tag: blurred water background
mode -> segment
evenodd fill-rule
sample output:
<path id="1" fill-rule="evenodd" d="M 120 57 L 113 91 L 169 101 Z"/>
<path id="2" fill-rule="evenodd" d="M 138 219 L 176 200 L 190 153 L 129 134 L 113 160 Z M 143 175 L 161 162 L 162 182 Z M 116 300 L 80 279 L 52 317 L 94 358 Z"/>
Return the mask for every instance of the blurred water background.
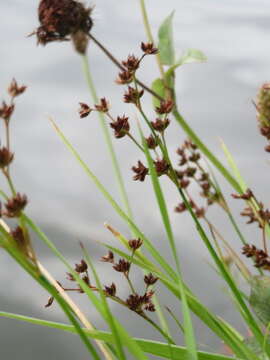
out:
<path id="1" fill-rule="evenodd" d="M 95 188 L 64 147 L 48 122 L 48 114 L 53 117 L 115 198 L 120 201 L 103 136 L 95 115 L 83 120 L 78 119 L 78 101 L 89 102 L 89 97 L 82 73 L 81 60 L 69 44 L 51 44 L 45 47 L 37 47 L 35 39 L 25 37 L 38 25 L 36 13 L 38 1 L 0 1 L 0 80 L 1 98 L 5 98 L 5 89 L 13 77 L 30 88 L 17 102 L 17 108 L 12 123 L 12 146 L 15 152 L 15 160 L 12 171 L 18 191 L 28 194 L 30 201 L 27 212 L 45 231 L 72 263 L 79 261 L 81 256 L 78 241 L 83 241 L 89 250 L 104 283 L 119 282 L 119 277 L 107 266 L 96 260 L 106 252 L 95 241 L 107 241 L 115 245 L 115 241 L 103 226 L 104 221 L 112 224 L 129 237 L 128 230 Z M 202 49 L 208 58 L 208 63 L 188 65 L 177 71 L 177 94 L 182 114 L 208 145 L 225 162 L 220 147 L 218 137 L 223 139 L 233 154 L 250 187 L 255 188 L 258 196 L 268 203 L 269 161 L 264 149 L 264 139 L 258 134 L 254 107 L 252 102 L 260 85 L 269 79 L 269 42 L 270 26 L 269 15 L 270 5 L 268 0 L 231 0 L 221 1 L 147 0 L 154 35 L 165 16 L 175 9 L 174 26 L 177 55 L 189 48 Z M 168 182 L 163 182 L 174 227 L 186 282 L 210 309 L 230 322 L 245 334 L 245 329 L 233 310 L 224 285 L 209 265 L 210 259 L 188 216 L 175 214 L 172 210 L 178 201 L 177 195 Z M 88 354 L 75 336 L 10 320 L 0 319 L 0 356 L 4 359 L 86 359 Z M 109 47 L 120 60 L 131 53 L 139 53 L 139 43 L 146 40 L 139 10 L 139 1 L 111 0 L 98 0 L 95 5 L 93 33 Z M 67 321 L 56 306 L 44 309 L 48 297 L 5 253 L 0 252 L 0 310 L 30 315 L 52 320 Z M 125 139 L 114 141 L 137 223 L 170 261 L 170 254 L 149 180 L 143 184 L 133 182 L 130 169 L 142 155 Z M 90 63 L 99 95 L 110 99 L 113 114 L 128 114 L 135 126 L 135 113 L 131 107 L 121 102 L 123 89 L 114 83 L 118 71 L 92 43 L 89 48 Z M 158 335 L 134 315 L 112 304 L 114 311 L 133 334 L 159 339 Z M 37 239 L 34 245 L 42 261 L 58 280 L 65 282 L 65 269 Z M 212 208 L 209 214 L 227 239 L 240 251 L 240 244 L 223 213 L 216 208 Z M 195 325 L 198 340 L 204 350 L 220 350 L 223 345 L 196 320 Z M 185 136 L 176 123 L 168 128 L 169 149 L 174 152 Z M 149 57 L 140 71 L 140 76 L 148 85 L 159 74 Z M 74 297 L 97 326 L 104 326 L 82 295 Z M 240 219 L 243 230 L 248 240 L 253 240 L 260 235 L 255 227 L 244 227 L 244 221 Z M 160 304 L 169 306 L 179 315 L 179 308 L 174 300 L 163 295 Z M 230 200 L 231 189 L 224 183 L 227 194 L 236 216 L 242 206 Z M 145 107 L 150 112 L 151 98 L 145 95 Z M 134 281 L 140 286 L 142 276 L 138 273 Z M 1 187 L 6 187 L 1 178 Z"/>

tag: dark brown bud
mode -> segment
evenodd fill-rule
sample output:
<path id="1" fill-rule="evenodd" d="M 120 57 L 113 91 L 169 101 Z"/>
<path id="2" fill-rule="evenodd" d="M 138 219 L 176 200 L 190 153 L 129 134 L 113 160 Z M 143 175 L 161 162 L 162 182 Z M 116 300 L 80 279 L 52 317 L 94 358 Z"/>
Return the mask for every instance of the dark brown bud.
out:
<path id="1" fill-rule="evenodd" d="M 18 86 L 17 82 L 14 78 L 8 88 L 8 91 L 9 95 L 13 98 L 18 96 L 25 92 L 25 91 L 27 87 L 23 85 L 22 86 Z"/>
<path id="2" fill-rule="evenodd" d="M 169 100 L 165 101 L 161 101 L 160 106 L 155 108 L 155 111 L 159 114 L 167 114 L 171 112 L 174 106 L 174 105 L 173 101 Z"/>
<path id="3" fill-rule="evenodd" d="M 132 103 L 136 105 L 137 106 L 139 102 L 139 99 L 143 96 L 144 92 L 144 90 L 137 90 L 134 88 L 130 86 L 128 86 L 128 90 L 124 95 L 124 102 L 127 103 Z"/>
<path id="4" fill-rule="evenodd" d="M 123 66 L 129 71 L 133 73 L 134 72 L 139 68 L 139 66 L 140 62 L 138 58 L 133 55 L 129 55 L 127 59 L 128 60 L 122 61 Z"/>
<path id="5" fill-rule="evenodd" d="M 0 118 L 5 119 L 3 120 L 9 121 L 9 120 L 13 113 L 15 107 L 14 104 L 10 105 L 7 105 L 5 101 L 2 102 L 2 107 L 0 109 Z"/>
<path id="6" fill-rule="evenodd" d="M 130 263 L 124 259 L 120 259 L 118 263 L 113 266 L 113 267 L 116 271 L 126 273 L 128 272 L 130 267 Z"/>
<path id="7" fill-rule="evenodd" d="M 145 138 L 147 145 L 149 149 L 155 149 L 158 145 L 155 138 L 154 139 L 153 135 L 151 135 L 147 138 Z"/>
<path id="8" fill-rule="evenodd" d="M 109 111 L 109 103 L 105 98 L 101 98 L 100 100 L 100 104 L 96 104 L 95 107 L 95 108 L 97 111 L 105 113 Z"/>
<path id="9" fill-rule="evenodd" d="M 114 255 L 112 251 L 109 251 L 108 254 L 102 257 L 101 256 L 101 261 L 103 262 L 114 263 Z"/>
<path id="10" fill-rule="evenodd" d="M 13 161 L 14 155 L 14 154 L 9 151 L 6 147 L 2 147 L 1 149 L 0 147 L 0 168 L 4 168 L 8 166 Z"/>
<path id="11" fill-rule="evenodd" d="M 165 159 L 161 159 L 161 160 L 154 161 L 155 168 L 158 176 L 160 176 L 168 173 L 170 166 Z"/>
<path id="12" fill-rule="evenodd" d="M 142 41 L 141 45 L 141 49 L 145 54 L 149 55 L 153 55 L 158 53 L 158 48 L 155 48 L 153 44 L 154 43 L 148 42 L 150 43 L 143 43 Z"/>
<path id="13" fill-rule="evenodd" d="M 118 78 L 116 79 L 116 83 L 122 85 L 126 84 L 130 84 L 133 80 L 133 74 L 129 71 L 125 70 L 123 71 L 118 74 Z"/>
<path id="14" fill-rule="evenodd" d="M 129 241 L 128 243 L 130 248 L 135 251 L 141 247 L 143 243 L 143 239 L 142 241 L 139 237 L 138 239 L 134 239 L 130 240 Z"/>
<path id="15" fill-rule="evenodd" d="M 191 182 L 187 179 L 183 179 L 181 180 L 180 180 L 179 184 L 182 189 L 184 189 L 188 187 L 190 183 Z"/>
<path id="16" fill-rule="evenodd" d="M 110 124 L 111 128 L 115 129 L 114 130 L 114 136 L 117 138 L 121 138 L 123 137 L 129 132 L 130 128 L 129 121 L 128 123 L 129 118 L 124 115 L 121 117 L 117 116 L 117 120 L 111 123 Z"/>
<path id="17" fill-rule="evenodd" d="M 153 285 L 157 282 L 159 278 L 154 276 L 152 273 L 148 273 L 150 274 L 144 276 L 144 281 L 147 286 Z"/>
<path id="18" fill-rule="evenodd" d="M 159 132 L 163 132 L 168 126 L 170 123 L 169 119 L 167 118 L 164 119 L 164 120 L 157 118 L 155 122 L 151 122 L 151 124 L 154 129 L 155 130 Z"/>
<path id="19" fill-rule="evenodd" d="M 80 263 L 79 264 L 75 264 L 75 271 L 78 273 L 83 273 L 87 271 L 88 267 L 87 263 L 82 259 Z"/>
<path id="20" fill-rule="evenodd" d="M 189 161 L 193 162 L 197 162 L 200 158 L 200 154 L 198 153 L 194 153 L 189 157 Z"/>
<path id="21" fill-rule="evenodd" d="M 137 174 L 133 176 L 133 180 L 137 181 L 137 180 L 142 182 L 143 181 L 145 180 L 146 175 L 148 175 L 149 169 L 144 166 L 141 161 L 138 161 L 138 165 L 137 167 L 133 166 L 131 170 Z"/>
<path id="22" fill-rule="evenodd" d="M 154 294 L 154 292 L 155 291 L 151 290 L 146 292 L 145 293 L 144 295 L 139 298 L 141 298 L 141 302 L 144 304 L 146 304 L 150 303 L 152 298 Z"/>
<path id="23" fill-rule="evenodd" d="M 6 211 L 5 211 L 4 215 L 11 218 L 20 216 L 21 211 L 24 209 L 27 204 L 27 199 L 26 195 L 22 195 L 19 193 L 18 193 L 12 198 L 7 200 L 5 207 Z"/>
<path id="24" fill-rule="evenodd" d="M 195 209 L 195 213 L 197 217 L 197 218 L 201 218 L 204 217 L 205 213 L 205 210 L 202 206 L 201 208 L 197 208 Z"/>
<path id="25" fill-rule="evenodd" d="M 113 297 L 116 295 L 116 286 L 113 282 L 111 285 L 112 286 L 105 286 L 104 290 L 105 294 L 106 294 Z"/>
<path id="26" fill-rule="evenodd" d="M 53 303 L 54 301 L 54 297 L 50 297 L 46 305 L 45 304 L 45 308 L 46 308 L 50 307 Z"/>
<path id="27" fill-rule="evenodd" d="M 79 112 L 80 118 L 84 118 L 86 117 L 90 114 L 92 110 L 87 104 L 81 102 L 79 103 L 80 105 Z"/>

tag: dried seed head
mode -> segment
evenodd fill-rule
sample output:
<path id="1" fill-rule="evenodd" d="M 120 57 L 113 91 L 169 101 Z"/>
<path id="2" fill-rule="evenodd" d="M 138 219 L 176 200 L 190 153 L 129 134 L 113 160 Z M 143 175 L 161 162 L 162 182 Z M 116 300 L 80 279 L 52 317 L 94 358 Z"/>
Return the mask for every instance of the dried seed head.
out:
<path id="1" fill-rule="evenodd" d="M 194 177 L 195 174 L 197 170 L 197 168 L 193 167 L 188 167 L 185 171 L 186 176 L 191 178 Z"/>
<path id="2" fill-rule="evenodd" d="M 139 102 L 139 99 L 143 96 L 144 92 L 144 90 L 139 91 L 134 88 L 130 86 L 128 86 L 128 90 L 124 95 L 124 102 L 127 103 L 132 103 L 136 105 L 137 106 Z"/>
<path id="3" fill-rule="evenodd" d="M 116 79 L 116 83 L 122 85 L 126 84 L 130 84 L 133 80 L 133 75 L 130 71 L 126 70 L 124 70 L 118 74 L 118 78 Z"/>
<path id="4" fill-rule="evenodd" d="M 157 118 L 155 122 L 151 122 L 152 125 L 154 129 L 155 130 L 159 132 L 164 132 L 165 129 L 169 126 L 170 122 L 168 118 L 162 119 L 164 120 Z"/>
<path id="5" fill-rule="evenodd" d="M 0 107 L 0 118 L 4 119 L 5 121 L 9 121 L 14 111 L 15 106 L 14 104 L 10 105 L 7 105 L 5 101 L 2 102 L 2 107 Z"/>
<path id="6" fill-rule="evenodd" d="M 91 112 L 92 110 L 87 104 L 80 102 L 79 105 L 80 103 L 80 107 L 79 112 L 80 118 L 84 118 L 88 116 Z"/>
<path id="7" fill-rule="evenodd" d="M 80 263 L 79 264 L 75 264 L 75 271 L 78 273 L 83 273 L 87 271 L 88 267 L 87 263 L 82 259 Z"/>
<path id="8" fill-rule="evenodd" d="M 163 159 L 159 160 L 161 159 L 154 161 L 155 168 L 158 176 L 160 176 L 168 173 L 170 166 L 165 159 Z"/>
<path id="9" fill-rule="evenodd" d="M 2 147 L 1 149 L 0 147 L 0 168 L 2 168 L 2 169 L 8 166 L 13 161 L 14 155 L 14 154 L 9 151 L 6 147 Z"/>
<path id="10" fill-rule="evenodd" d="M 153 285 L 157 282 L 159 278 L 154 276 L 152 273 L 148 273 L 150 274 L 144 276 L 144 281 L 147 286 Z"/>
<path id="11" fill-rule="evenodd" d="M 100 112 L 107 113 L 109 110 L 109 102 L 105 99 L 107 98 L 101 98 L 100 101 L 100 103 L 95 105 L 95 109 Z"/>
<path id="12" fill-rule="evenodd" d="M 158 145 L 155 138 L 154 139 L 153 135 L 151 135 L 147 138 L 145 138 L 147 145 L 149 149 L 155 149 L 157 146 Z"/>
<path id="13" fill-rule="evenodd" d="M 158 53 L 158 48 L 155 48 L 153 44 L 154 43 L 148 42 L 150 43 L 143 43 L 142 41 L 141 45 L 141 49 L 145 54 L 149 55 L 153 55 Z"/>
<path id="14" fill-rule="evenodd" d="M 232 196 L 234 199 L 238 199 L 249 200 L 253 197 L 253 192 L 249 189 L 247 189 L 246 192 L 240 195 L 236 194 L 232 194 Z"/>
<path id="15" fill-rule="evenodd" d="M 26 241 L 23 230 L 20 226 L 17 226 L 12 232 L 11 230 L 11 235 L 17 244 L 19 248 L 25 248 L 26 242 Z"/>
<path id="16" fill-rule="evenodd" d="M 180 213 L 181 213 L 187 210 L 186 206 L 184 202 L 180 203 L 175 207 L 175 212 Z"/>
<path id="17" fill-rule="evenodd" d="M 138 58 L 133 55 L 129 55 L 127 59 L 128 60 L 122 61 L 123 66 L 129 71 L 129 72 L 134 73 L 139 67 L 140 62 Z"/>
<path id="18" fill-rule="evenodd" d="M 115 129 L 114 130 L 114 136 L 117 138 L 121 138 L 125 136 L 129 131 L 130 130 L 129 121 L 128 123 L 129 118 L 124 115 L 121 117 L 117 116 L 117 120 L 111 123 L 110 124 L 111 128 Z"/>
<path id="19" fill-rule="evenodd" d="M 14 78 L 8 88 L 8 92 L 11 97 L 13 98 L 18 96 L 25 92 L 25 91 L 27 87 L 23 85 L 22 86 L 18 86 L 17 82 Z"/>
<path id="20" fill-rule="evenodd" d="M 188 187 L 190 183 L 191 182 L 187 179 L 183 179 L 181 180 L 180 180 L 179 184 L 182 189 L 184 189 Z"/>
<path id="21" fill-rule="evenodd" d="M 38 42 L 43 45 L 53 41 L 62 41 L 69 40 L 69 37 L 79 32 L 83 32 L 84 34 L 88 34 L 93 26 L 91 15 L 92 8 L 87 8 L 80 2 L 73 0 L 41 0 L 39 5 L 38 12 L 40 26 L 36 31 Z"/>
<path id="22" fill-rule="evenodd" d="M 134 311 L 139 311 L 141 310 L 142 302 L 142 297 L 137 294 L 132 294 L 127 298 L 126 303 L 129 308 L 130 309 Z"/>
<path id="23" fill-rule="evenodd" d="M 102 257 L 101 256 L 101 261 L 104 262 L 114 263 L 114 255 L 112 251 L 109 251 L 107 255 Z"/>
<path id="24" fill-rule="evenodd" d="M 171 112 L 174 106 L 174 105 L 173 101 L 169 100 L 165 101 L 162 101 L 160 104 L 160 106 L 155 108 L 155 111 L 159 114 L 167 114 Z"/>
<path id="25" fill-rule="evenodd" d="M 27 199 L 26 195 L 22 195 L 19 193 L 18 193 L 12 198 L 7 200 L 5 207 L 6 210 L 4 214 L 6 215 L 6 216 L 11 218 L 20 216 L 21 211 L 24 209 L 27 204 Z"/>
<path id="26" fill-rule="evenodd" d="M 128 272 L 130 267 L 130 263 L 124 259 L 120 259 L 118 263 L 113 266 L 113 267 L 116 271 L 126 273 Z"/>
<path id="27" fill-rule="evenodd" d="M 141 161 L 138 161 L 138 163 L 137 167 L 135 166 L 132 167 L 132 171 L 136 173 L 137 174 L 133 176 L 133 180 L 138 181 L 144 182 L 146 175 L 148 175 L 149 169 L 144 166 Z"/>
<path id="28" fill-rule="evenodd" d="M 135 251 L 141 247 L 143 243 L 143 240 L 139 238 L 138 239 L 134 239 L 130 240 L 129 241 L 128 243 L 130 248 L 134 251 Z"/>
<path id="29" fill-rule="evenodd" d="M 105 294 L 110 295 L 108 296 L 113 296 L 113 298 L 116 294 L 116 285 L 113 283 L 112 282 L 111 286 L 105 286 L 104 290 Z"/>

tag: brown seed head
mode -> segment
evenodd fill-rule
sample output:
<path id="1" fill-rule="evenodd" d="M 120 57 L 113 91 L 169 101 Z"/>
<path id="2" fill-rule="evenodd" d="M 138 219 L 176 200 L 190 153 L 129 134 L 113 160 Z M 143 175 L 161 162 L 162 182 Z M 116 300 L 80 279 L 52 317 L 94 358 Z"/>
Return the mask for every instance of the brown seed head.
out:
<path id="1" fill-rule="evenodd" d="M 62 41 L 69 40 L 69 36 L 76 34 L 79 30 L 88 35 L 93 25 L 93 22 L 91 16 L 92 9 L 86 7 L 80 2 L 73 0 L 41 0 L 39 5 L 38 12 L 40 26 L 36 32 L 38 43 L 45 45 L 49 42 L 56 41 Z"/>
<path id="2" fill-rule="evenodd" d="M 27 199 L 26 195 L 22 195 L 19 193 L 18 193 L 12 198 L 7 200 L 5 207 L 6 211 L 5 211 L 4 215 L 11 218 L 20 216 L 21 211 L 24 209 L 27 204 Z"/>
<path id="3" fill-rule="evenodd" d="M 0 168 L 2 168 L 2 169 L 6 167 L 13 161 L 14 155 L 14 154 L 9 151 L 6 147 L 2 147 L 1 149 L 0 147 Z"/>
<path id="4" fill-rule="evenodd" d="M 149 149 L 155 149 L 157 146 L 158 145 L 155 138 L 154 139 L 153 135 L 151 135 L 147 138 L 145 138 L 147 145 Z"/>
<path id="5" fill-rule="evenodd" d="M 181 213 L 187 210 L 186 206 L 184 202 L 180 203 L 175 207 L 175 212 L 180 213 Z"/>
<path id="6" fill-rule="evenodd" d="M 137 294 L 132 294 L 127 298 L 126 303 L 129 308 L 130 309 L 134 311 L 139 311 L 141 310 L 142 302 L 141 296 L 140 296 Z"/>
<path id="7" fill-rule="evenodd" d="M 144 281 L 147 286 L 153 285 L 157 282 L 159 278 L 154 276 L 152 273 L 148 273 L 150 274 L 144 276 Z"/>
<path id="8" fill-rule="evenodd" d="M 164 120 L 157 118 L 155 122 L 151 122 L 152 125 L 154 129 L 155 130 L 159 132 L 162 132 L 169 126 L 170 122 L 168 118 L 165 118 Z"/>
<path id="9" fill-rule="evenodd" d="M 144 182 L 146 175 L 148 175 L 149 169 L 145 167 L 141 161 L 138 161 L 138 163 L 137 167 L 135 166 L 132 167 L 132 171 L 136 173 L 137 174 L 133 176 L 133 180 L 138 181 Z"/>
<path id="10" fill-rule="evenodd" d="M 115 129 L 114 130 L 114 136 L 117 138 L 121 138 L 125 136 L 129 131 L 130 130 L 129 121 L 128 123 L 129 118 L 124 115 L 121 117 L 117 116 L 117 120 L 111 123 L 110 124 L 111 128 Z"/>
<path id="11" fill-rule="evenodd" d="M 81 102 L 79 103 L 80 105 L 79 112 L 80 118 L 84 118 L 86 117 L 90 114 L 92 110 L 87 104 Z"/>
<path id="12" fill-rule="evenodd" d="M 124 102 L 127 103 L 132 103 L 136 105 L 137 106 L 139 102 L 139 99 L 143 96 L 144 92 L 144 90 L 139 91 L 134 88 L 130 86 L 128 86 L 128 90 L 124 95 Z"/>
<path id="13" fill-rule="evenodd" d="M 109 251 L 108 254 L 102 257 L 101 256 L 101 261 L 104 262 L 114 263 L 114 255 L 112 251 Z"/>
<path id="14" fill-rule="evenodd" d="M 113 296 L 113 298 L 116 294 L 116 285 L 113 283 L 112 282 L 111 286 L 105 286 L 104 290 L 105 294 L 110 295 L 108 296 Z"/>
<path id="15" fill-rule="evenodd" d="M 155 48 L 153 44 L 154 43 L 148 42 L 150 43 L 145 43 L 141 42 L 141 49 L 145 54 L 149 55 L 153 55 L 158 53 L 158 48 Z"/>
<path id="16" fill-rule="evenodd" d="M 249 189 L 247 189 L 246 192 L 240 195 L 236 194 L 232 194 L 232 196 L 234 199 L 238 199 L 249 200 L 253 197 L 253 192 Z"/>
<path id="17" fill-rule="evenodd" d="M 155 306 L 152 302 L 148 304 L 143 308 L 147 311 L 154 312 L 156 311 Z"/>
<path id="18" fill-rule="evenodd" d="M 167 174 L 170 168 L 170 166 L 165 159 L 163 159 L 159 160 L 161 159 L 154 161 L 155 168 L 158 176 L 162 176 L 161 175 Z"/>
<path id="19" fill-rule="evenodd" d="M 128 272 L 130 267 L 130 263 L 124 259 L 120 259 L 118 263 L 113 266 L 113 267 L 116 271 L 126 273 Z"/>
<path id="20" fill-rule="evenodd" d="M 133 80 L 133 76 L 132 72 L 128 71 L 129 70 L 124 70 L 118 74 L 118 78 L 116 79 L 116 83 L 122 85 L 126 84 L 130 84 Z"/>
<path id="21" fill-rule="evenodd" d="M 155 111 L 159 114 L 167 114 L 171 112 L 174 106 L 174 105 L 173 101 L 169 100 L 165 101 L 162 101 L 160 104 L 160 106 L 155 108 Z"/>
<path id="22" fill-rule="evenodd" d="M 23 230 L 20 226 L 17 226 L 12 232 L 11 230 L 11 235 L 17 244 L 19 248 L 24 248 L 26 244 L 26 241 Z"/>
<path id="23" fill-rule="evenodd" d="M 0 118 L 4 119 L 5 121 L 9 121 L 14 111 L 15 106 L 14 104 L 10 105 L 7 105 L 5 101 L 2 102 L 2 107 L 0 107 Z"/>
<path id="24" fill-rule="evenodd" d="M 87 271 L 88 267 L 87 263 L 82 259 L 80 263 L 79 264 L 75 264 L 75 271 L 78 273 L 83 273 Z"/>
<path id="25" fill-rule="evenodd" d="M 13 98 L 18 96 L 25 92 L 25 91 L 27 87 L 23 85 L 22 86 L 18 86 L 17 82 L 14 78 L 8 88 L 8 92 L 11 97 Z"/>
<path id="26" fill-rule="evenodd" d="M 186 176 L 191 178 L 194 177 L 195 174 L 197 170 L 197 168 L 193 167 L 189 167 L 185 170 Z"/>
<path id="27" fill-rule="evenodd" d="M 128 243 L 130 248 L 134 251 L 135 251 L 141 247 L 143 243 L 143 240 L 139 238 L 138 239 L 134 239 L 130 240 L 129 241 Z"/>
<path id="28" fill-rule="evenodd" d="M 95 108 L 97 111 L 105 113 L 109 111 L 109 103 L 105 98 L 101 98 L 100 100 L 100 104 L 96 104 L 95 107 Z"/>
<path id="29" fill-rule="evenodd" d="M 133 55 L 129 55 L 127 59 L 127 60 L 122 61 L 123 66 L 129 71 L 132 73 L 134 73 L 139 67 L 140 62 L 138 58 Z"/>

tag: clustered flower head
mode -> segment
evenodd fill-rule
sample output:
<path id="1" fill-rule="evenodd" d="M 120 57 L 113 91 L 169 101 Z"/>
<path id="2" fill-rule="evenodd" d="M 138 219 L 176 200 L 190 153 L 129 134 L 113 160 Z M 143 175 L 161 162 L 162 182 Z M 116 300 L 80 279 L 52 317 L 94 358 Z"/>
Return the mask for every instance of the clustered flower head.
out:
<path id="1" fill-rule="evenodd" d="M 88 41 L 87 37 L 93 25 L 93 21 L 91 17 L 92 9 L 90 8 L 86 8 L 81 2 L 73 0 L 41 0 L 38 9 L 38 14 L 40 25 L 35 32 L 39 44 L 45 45 L 50 42 L 57 41 L 64 41 L 72 39 L 76 49 L 81 53 L 85 53 Z"/>
<path id="2" fill-rule="evenodd" d="M 13 198 L 8 199 L 4 205 L 5 209 L 5 210 L 2 211 L 2 215 L 3 215 L 10 218 L 20 217 L 21 213 L 27 204 L 27 196 L 19 193 L 18 193 L 12 197 Z"/>
<path id="3" fill-rule="evenodd" d="M 210 179 L 209 173 L 205 171 L 200 161 L 201 157 L 196 145 L 189 140 L 185 140 L 182 146 L 177 149 L 177 155 L 180 157 L 178 165 L 180 166 L 180 170 L 176 170 L 176 174 L 178 178 L 179 185 L 182 189 L 186 189 L 190 184 L 192 179 L 200 188 L 200 196 L 206 199 L 207 205 L 208 206 L 212 205 L 213 203 L 221 201 L 221 200 L 217 191 Z M 198 206 L 194 201 L 195 200 L 190 199 L 189 204 L 193 209 L 198 218 L 205 216 L 206 208 Z M 183 202 L 178 204 L 175 208 L 175 212 L 181 213 L 187 210 L 187 205 Z"/>
<path id="4" fill-rule="evenodd" d="M 242 251 L 242 255 L 243 253 L 246 257 L 250 258 L 252 257 L 254 262 L 254 266 L 258 268 L 263 268 L 261 269 L 270 271 L 270 258 L 267 252 L 261 249 L 259 249 L 254 245 L 247 244 L 243 246 Z"/>

